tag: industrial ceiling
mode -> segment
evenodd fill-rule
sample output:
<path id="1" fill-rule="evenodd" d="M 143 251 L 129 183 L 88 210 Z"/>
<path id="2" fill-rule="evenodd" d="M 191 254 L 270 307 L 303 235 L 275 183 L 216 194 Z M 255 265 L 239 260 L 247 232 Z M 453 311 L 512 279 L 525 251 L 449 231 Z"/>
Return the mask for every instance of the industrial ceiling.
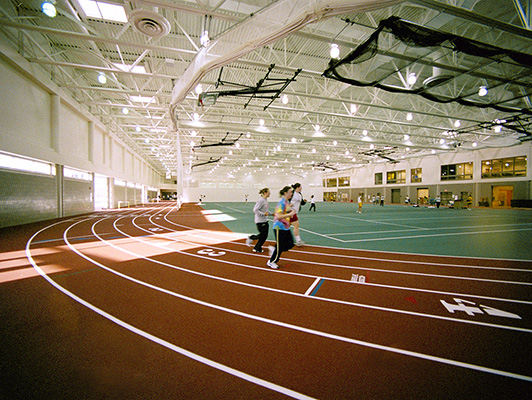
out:
<path id="1" fill-rule="evenodd" d="M 0 32 L 25 59 L 46 71 L 49 77 L 163 175 L 192 174 L 213 171 L 234 176 L 264 167 L 305 171 L 312 169 L 335 171 L 373 163 L 392 162 L 439 153 L 516 145 L 531 138 L 532 42 L 530 1 L 494 0 L 333 1 L 271 0 L 137 0 L 121 1 L 51 0 L 58 14 L 51 18 L 42 12 L 42 0 L 6 0 L 0 3 Z M 119 11 L 110 18 L 106 12 Z"/>

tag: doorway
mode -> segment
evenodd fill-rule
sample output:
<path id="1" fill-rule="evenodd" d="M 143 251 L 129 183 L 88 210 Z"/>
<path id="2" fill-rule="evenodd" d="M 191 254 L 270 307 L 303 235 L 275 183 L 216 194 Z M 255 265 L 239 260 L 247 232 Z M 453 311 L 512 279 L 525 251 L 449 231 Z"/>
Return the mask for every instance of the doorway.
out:
<path id="1" fill-rule="evenodd" d="M 397 204 L 401 203 L 401 189 L 392 189 L 391 191 L 392 203 Z"/>
<path id="2" fill-rule="evenodd" d="M 492 186 L 492 207 L 508 207 L 511 205 L 511 201 L 513 197 L 513 186 Z"/>
<path id="3" fill-rule="evenodd" d="M 94 194 L 95 192 L 94 200 L 94 206 L 95 210 L 109 209 L 110 205 L 109 198 L 109 186 L 108 179 L 106 176 L 95 174 L 94 181 Z"/>
<path id="4" fill-rule="evenodd" d="M 417 191 L 417 200 L 418 204 L 428 204 L 429 194 L 429 189 L 427 188 L 418 188 Z"/>

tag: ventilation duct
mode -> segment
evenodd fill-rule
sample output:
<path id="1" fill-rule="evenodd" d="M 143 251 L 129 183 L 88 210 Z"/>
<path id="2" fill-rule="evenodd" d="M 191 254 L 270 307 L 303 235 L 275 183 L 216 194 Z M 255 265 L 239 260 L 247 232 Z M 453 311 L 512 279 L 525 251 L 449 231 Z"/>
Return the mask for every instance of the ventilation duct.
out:
<path id="1" fill-rule="evenodd" d="M 139 32 L 151 37 L 159 37 L 166 36 L 170 31 L 171 26 L 167 19 L 158 13 L 144 9 L 136 9 L 131 12 L 128 17 L 129 21 L 134 28 Z"/>
<path id="2" fill-rule="evenodd" d="M 170 107 L 173 122 L 177 123 L 175 118 L 177 107 L 210 70 L 222 67 L 244 56 L 255 49 L 265 46 L 296 32 L 310 24 L 322 21 L 334 16 L 359 12 L 362 13 L 388 7 L 403 2 L 403 0 L 280 0 L 255 14 L 221 36 L 212 41 L 210 45 L 201 49 L 182 76 L 176 83 L 173 89 Z M 241 42 L 244 37 L 247 41 Z"/>

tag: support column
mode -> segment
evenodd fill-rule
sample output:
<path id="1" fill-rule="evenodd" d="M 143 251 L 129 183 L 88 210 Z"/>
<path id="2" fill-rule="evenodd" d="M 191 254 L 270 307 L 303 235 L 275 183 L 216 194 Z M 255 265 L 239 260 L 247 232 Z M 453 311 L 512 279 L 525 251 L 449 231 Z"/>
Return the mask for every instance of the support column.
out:
<path id="1" fill-rule="evenodd" d="M 63 165 L 59 164 L 55 164 L 56 174 L 56 188 L 57 210 L 57 218 L 61 218 L 64 216 L 63 205 L 63 199 L 64 195 L 63 184 L 64 180 Z"/>

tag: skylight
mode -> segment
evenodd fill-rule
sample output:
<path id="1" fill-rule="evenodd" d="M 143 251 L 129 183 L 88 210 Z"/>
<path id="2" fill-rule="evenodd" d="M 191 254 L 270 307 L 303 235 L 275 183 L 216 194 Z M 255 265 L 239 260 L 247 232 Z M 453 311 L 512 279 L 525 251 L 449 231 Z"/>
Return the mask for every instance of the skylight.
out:
<path id="1" fill-rule="evenodd" d="M 154 97 L 138 96 L 130 96 L 130 100 L 134 102 L 145 103 L 149 103 L 154 104 L 156 103 L 156 99 Z"/>
<path id="2" fill-rule="evenodd" d="M 123 71 L 128 72 L 139 73 L 146 74 L 146 70 L 144 66 L 140 65 L 135 65 L 135 66 L 118 63 L 113 63 L 114 66 Z"/>
<path id="3" fill-rule="evenodd" d="M 120 5 L 112 4 L 99 1 L 89 0 L 78 0 L 83 10 L 87 17 L 100 18 L 106 20 L 121 22 L 126 23 L 128 22 L 127 16 L 124 7 Z"/>

